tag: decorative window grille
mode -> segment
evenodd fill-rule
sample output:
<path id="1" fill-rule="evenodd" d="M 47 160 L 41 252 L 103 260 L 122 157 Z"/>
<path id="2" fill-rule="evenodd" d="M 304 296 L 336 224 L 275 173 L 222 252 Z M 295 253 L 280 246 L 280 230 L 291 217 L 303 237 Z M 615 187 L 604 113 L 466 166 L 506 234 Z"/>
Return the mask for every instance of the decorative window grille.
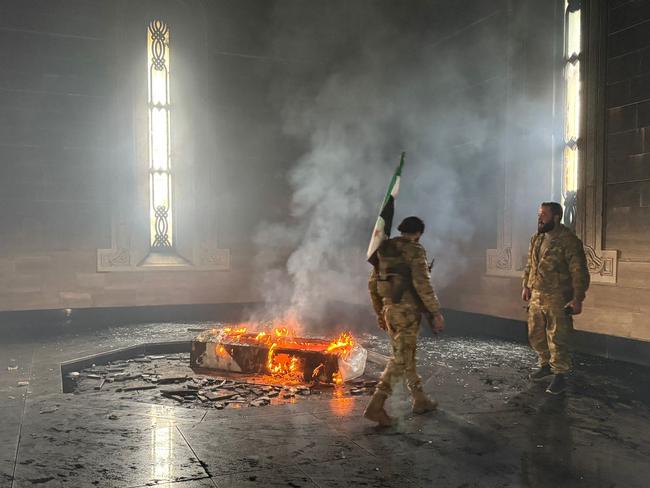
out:
<path id="1" fill-rule="evenodd" d="M 581 0 L 565 0 L 564 23 L 564 119 L 562 165 L 562 203 L 565 209 L 564 220 L 565 225 L 575 230 L 577 207 L 578 173 L 580 161 L 579 156 L 581 116 L 581 60 L 582 56 L 581 45 Z"/>
<path id="2" fill-rule="evenodd" d="M 173 218 L 170 121 L 170 30 L 168 24 L 160 20 L 154 20 L 148 25 L 147 48 L 148 70 L 148 103 L 149 153 L 150 231 L 150 244 L 153 251 L 170 251 L 173 246 Z"/>

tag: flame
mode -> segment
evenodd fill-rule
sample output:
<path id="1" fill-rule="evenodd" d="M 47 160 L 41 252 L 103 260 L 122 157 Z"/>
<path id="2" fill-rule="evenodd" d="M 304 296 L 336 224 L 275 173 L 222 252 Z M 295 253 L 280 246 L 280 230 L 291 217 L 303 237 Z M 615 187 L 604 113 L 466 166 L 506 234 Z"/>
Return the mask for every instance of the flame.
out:
<path id="1" fill-rule="evenodd" d="M 229 355 L 223 345 L 219 344 L 221 345 L 216 346 L 216 347 L 215 351 L 218 356 L 224 357 L 228 357 Z"/>
<path id="2" fill-rule="evenodd" d="M 296 356 L 284 353 L 276 354 L 277 344 L 273 343 L 269 350 L 267 358 L 267 368 L 270 374 L 285 377 L 288 379 L 299 379 L 300 372 L 299 369 L 299 360 Z"/>
<path id="3" fill-rule="evenodd" d="M 301 361 L 298 356 L 291 354 L 287 350 L 303 350 L 324 352 L 337 355 L 346 356 L 355 345 L 355 340 L 350 332 L 344 332 L 336 339 L 330 342 L 319 339 L 302 338 L 296 336 L 296 331 L 300 329 L 300 325 L 295 318 L 291 317 L 285 320 L 274 320 L 264 324 L 244 323 L 220 329 L 217 333 L 229 341 L 234 341 L 244 344 L 252 344 L 257 343 L 268 347 L 266 369 L 270 375 L 287 380 L 302 381 L 302 372 Z M 312 372 L 311 380 L 317 378 L 325 365 L 321 364 Z M 333 383 L 340 386 L 343 382 L 340 373 L 336 372 L 333 377 Z M 217 355 L 228 354 L 222 346 L 218 346 Z M 266 329 L 258 332 L 260 326 Z M 284 351 L 277 353 L 278 348 Z"/>
<path id="4" fill-rule="evenodd" d="M 273 344 L 270 348 L 268 353 L 267 360 L 267 368 L 271 371 L 272 371 L 274 367 L 273 358 L 274 354 L 274 350 L 277 348 L 277 344 Z"/>
<path id="5" fill-rule="evenodd" d="M 273 330 L 273 334 L 277 337 L 288 337 L 291 335 L 293 335 L 287 327 L 278 327 Z"/>
<path id="6" fill-rule="evenodd" d="M 336 371 L 332 376 L 332 381 L 336 386 L 340 386 L 343 384 L 343 380 L 341 375 L 339 371 Z"/>
<path id="7" fill-rule="evenodd" d="M 354 340 L 350 332 L 344 332 L 334 341 L 329 344 L 327 348 L 327 352 L 333 352 L 337 354 L 343 355 L 347 355 L 354 345 Z"/>
<path id="8" fill-rule="evenodd" d="M 247 327 L 240 327 L 235 329 L 228 327 L 223 329 L 222 328 L 222 333 L 223 333 L 231 337 L 239 338 L 240 337 L 247 333 Z"/>

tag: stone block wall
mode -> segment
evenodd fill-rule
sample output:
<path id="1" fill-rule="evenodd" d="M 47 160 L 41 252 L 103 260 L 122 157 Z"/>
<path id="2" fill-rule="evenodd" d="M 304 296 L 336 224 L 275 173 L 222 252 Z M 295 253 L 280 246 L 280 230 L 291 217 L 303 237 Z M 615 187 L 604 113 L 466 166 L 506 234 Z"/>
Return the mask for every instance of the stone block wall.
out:
<path id="1" fill-rule="evenodd" d="M 268 126 L 279 127 L 263 100 L 271 72 L 256 58 L 226 58 L 221 64 L 205 54 L 203 40 L 210 44 L 218 37 L 224 51 L 236 50 L 237 39 L 249 39 L 249 32 L 257 30 L 267 9 L 232 10 L 230 15 L 252 14 L 246 28 L 224 39 L 224 29 L 207 28 L 209 19 L 202 19 L 199 1 L 190 10 L 175 2 L 80 0 L 0 1 L 0 311 L 179 304 L 256 302 L 259 298 L 252 285 L 250 230 L 269 208 L 279 209 L 268 201 L 277 197 L 263 182 L 269 179 L 267 164 L 275 162 L 268 157 L 274 145 L 283 146 L 280 133 L 275 141 L 264 141 L 249 131 L 249 137 L 268 147 L 263 151 L 251 144 L 236 144 L 230 141 L 245 139 L 242 133 L 250 126 L 269 133 Z M 98 250 L 111 248 L 115 238 L 112 231 L 116 214 L 131 216 L 144 209 L 136 209 L 136 166 L 148 164 L 136 156 L 134 109 L 138 83 L 146 79 L 146 24 L 154 16 L 162 16 L 173 24 L 173 93 L 175 105 L 174 162 L 181 177 L 191 168 L 193 179 L 183 180 L 185 191 L 197 199 L 191 215 L 181 214 L 185 240 L 203 231 L 212 239 L 218 232 L 222 239 L 206 242 L 211 246 L 232 249 L 228 271 L 164 271 L 98 272 Z M 207 124 L 208 112 L 217 108 L 223 125 Z M 260 196 L 256 203 L 246 191 L 233 192 L 234 185 Z M 215 128 L 223 140 L 216 140 L 221 152 L 215 155 Z M 217 88 L 212 76 L 217 69 L 221 74 Z M 225 25 L 238 19 L 226 17 L 220 19 Z M 255 175 L 258 168 L 265 168 L 265 176 Z M 288 154 L 278 151 L 277 159 Z"/>
<path id="2" fill-rule="evenodd" d="M 607 64 L 604 86 L 590 86 L 587 91 L 604 92 L 604 105 L 598 109 L 604 112 L 604 137 L 602 141 L 604 153 L 604 197 L 603 201 L 602 248 L 618 253 L 616 281 L 612 283 L 592 283 L 584 307 L 584 313 L 575 319 L 576 330 L 650 342 L 650 322 L 648 318 L 650 296 L 650 0 L 604 0 L 598 4 L 604 7 L 604 30 L 601 42 Z M 449 288 L 440 292 L 445 306 L 460 310 L 525 321 L 527 313 L 520 298 L 521 286 L 520 271 L 510 277 L 486 276 L 484 261 L 478 258 L 472 260 L 465 273 Z M 529 181 L 522 191 L 535 191 L 539 187 Z M 534 233 L 534 213 L 530 212 L 530 233 Z M 592 152 L 600 148 L 586 148 Z"/>
<path id="3" fill-rule="evenodd" d="M 414 2 L 407 8 L 392 1 L 267 2 L 262 0 L 179 2 L 172 0 L 0 0 L 0 311 L 15 310 L 245 302 L 258 302 L 259 270 L 252 269 L 255 251 L 251 240 L 260 221 L 290 219 L 289 170 L 310 147 L 310 141 L 287 135 L 283 117 L 288 97 L 314 98 L 328 78 L 349 61 L 349 53 L 360 49 L 360 38 L 386 22 L 401 26 L 407 42 L 429 43 L 440 55 L 430 66 L 457 57 L 462 74 L 472 81 L 459 88 L 452 79 L 430 89 L 432 101 L 446 99 L 452 110 L 456 99 L 444 95 L 451 90 L 459 102 L 476 101 L 475 111 L 492 115 L 489 126 L 500 125 L 505 97 L 505 50 L 485 41 L 489 36 L 501 43 L 507 1 L 476 0 L 460 11 L 454 1 Z M 144 182 L 136 176 L 147 163 L 138 153 L 142 118 L 134 107 L 142 104 L 146 24 L 153 16 L 166 18 L 172 29 L 173 164 L 190 205 L 178 198 L 178 239 L 189 249 L 188 238 L 230 251 L 230 268 L 223 271 L 97 271 L 97 251 L 133 246 L 136 233 L 116 236 L 115 228 L 146 227 L 147 216 L 141 217 Z M 475 175 L 482 188 L 464 188 L 470 210 L 495 207 L 499 194 L 491 191 L 488 203 L 477 196 L 484 187 L 496 187 L 499 143 L 491 140 L 479 151 L 473 148 L 482 135 L 468 130 L 460 119 L 455 146 L 448 151 Z M 479 211 L 477 238 L 471 245 L 479 250 L 479 239 L 491 239 L 496 214 Z M 128 264 L 135 267 L 141 255 Z"/>
<path id="4" fill-rule="evenodd" d="M 620 249 L 620 261 L 639 261 L 650 262 L 650 2 L 646 0 L 636 0 L 625 2 L 609 2 L 608 25 L 606 108 L 607 112 L 606 139 L 605 247 L 613 249 Z"/>

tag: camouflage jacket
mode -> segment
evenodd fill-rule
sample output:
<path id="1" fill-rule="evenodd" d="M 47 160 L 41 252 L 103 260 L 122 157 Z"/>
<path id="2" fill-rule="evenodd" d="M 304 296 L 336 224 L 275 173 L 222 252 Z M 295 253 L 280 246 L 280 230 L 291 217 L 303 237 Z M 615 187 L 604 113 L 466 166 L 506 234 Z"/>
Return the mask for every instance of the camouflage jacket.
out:
<path id="1" fill-rule="evenodd" d="M 432 314 L 440 311 L 440 304 L 431 283 L 431 278 L 425 249 L 421 244 L 403 237 L 396 237 L 383 242 L 378 251 L 378 256 L 381 268 L 383 250 L 390 246 L 399 254 L 401 262 L 408 266 L 410 273 L 410 281 L 405 288 L 400 304 L 410 305 Z M 380 317 L 386 294 L 380 293 L 379 281 L 386 279 L 379 270 L 373 269 L 369 279 L 369 290 L 374 310 Z"/>
<path id="2" fill-rule="evenodd" d="M 549 235 L 550 239 L 546 246 L 541 245 L 545 235 L 541 233 L 535 234 L 531 239 L 528 255 L 527 264 L 524 271 L 523 286 L 550 298 L 568 302 L 572 299 L 584 300 L 590 281 L 590 277 L 582 242 L 571 230 L 561 224 L 557 231 Z M 545 248 L 540 256 L 540 250 Z"/>

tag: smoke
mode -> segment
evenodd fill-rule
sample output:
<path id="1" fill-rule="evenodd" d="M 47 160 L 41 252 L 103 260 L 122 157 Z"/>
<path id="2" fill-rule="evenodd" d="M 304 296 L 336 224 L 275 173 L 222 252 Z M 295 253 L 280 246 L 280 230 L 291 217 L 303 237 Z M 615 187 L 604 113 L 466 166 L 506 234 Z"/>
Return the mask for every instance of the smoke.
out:
<path id="1" fill-rule="evenodd" d="M 502 110 L 495 107 L 504 106 L 504 35 L 499 29 L 499 17 L 492 14 L 474 20 L 474 39 L 466 33 L 457 34 L 458 48 L 430 29 L 408 29 L 379 8 L 347 13 L 350 17 L 363 20 L 363 29 L 350 21 L 346 32 L 328 15 L 304 20 L 296 27 L 296 6 L 276 8 L 272 48 L 278 56 L 300 60 L 285 79 L 277 81 L 271 92 L 275 102 L 282 110 L 285 135 L 304 144 L 306 149 L 287 173 L 291 190 L 290 213 L 285 220 L 261 224 L 254 238 L 259 251 L 255 262 L 265 270 L 260 284 L 271 315 L 291 310 L 304 320 L 319 321 L 331 303 L 368 304 L 366 279 L 370 270 L 365 254 L 378 209 L 402 150 L 407 153 L 393 228 L 404 216 L 419 215 L 428 226 L 422 242 L 431 257 L 435 255 L 434 284 L 442 289 L 464 270 L 475 234 L 486 229 L 496 235 L 495 200 L 490 194 L 497 169 Z M 322 34 L 320 45 L 313 39 Z"/>

